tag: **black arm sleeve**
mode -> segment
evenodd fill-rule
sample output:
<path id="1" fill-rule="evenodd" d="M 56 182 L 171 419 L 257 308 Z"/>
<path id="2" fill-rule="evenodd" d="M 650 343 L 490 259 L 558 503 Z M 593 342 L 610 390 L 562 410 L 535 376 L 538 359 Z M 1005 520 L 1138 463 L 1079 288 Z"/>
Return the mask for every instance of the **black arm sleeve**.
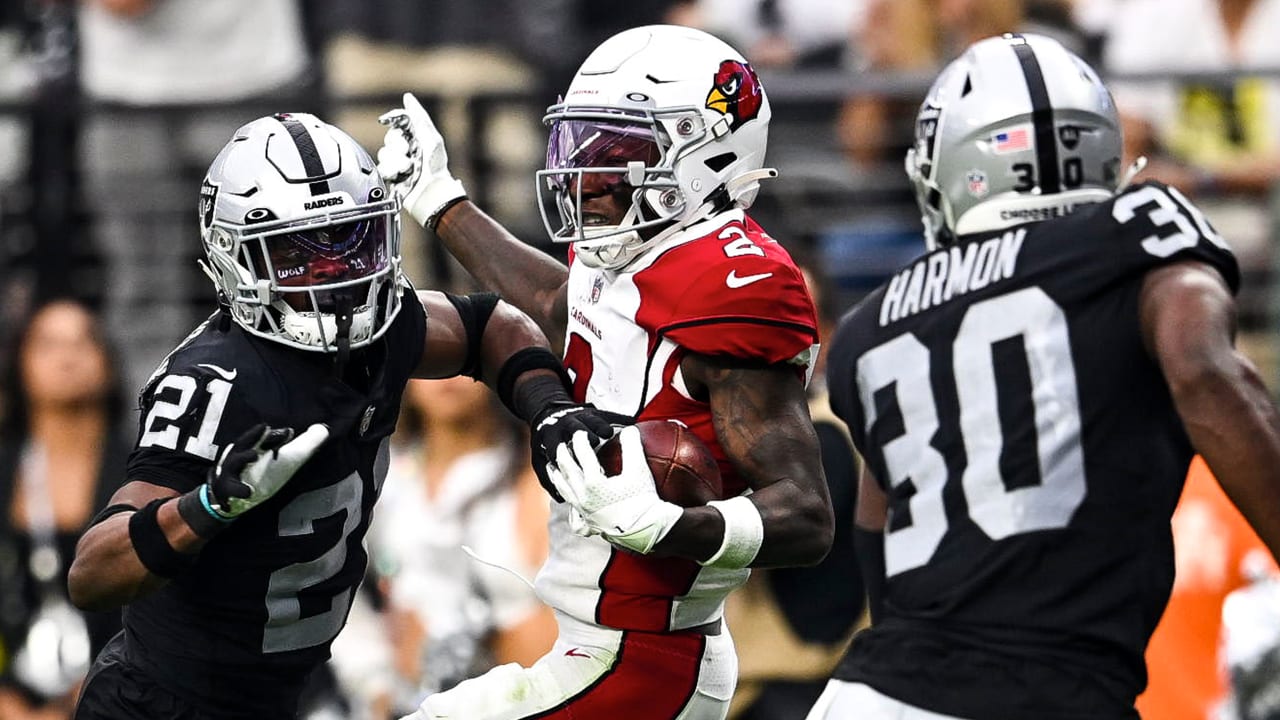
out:
<path id="1" fill-rule="evenodd" d="M 499 296 L 493 293 L 474 293 L 463 296 L 445 292 L 446 297 L 458 313 L 467 334 L 467 351 L 464 365 L 459 373 L 479 380 L 481 371 L 481 346 L 486 325 L 499 300 Z"/>

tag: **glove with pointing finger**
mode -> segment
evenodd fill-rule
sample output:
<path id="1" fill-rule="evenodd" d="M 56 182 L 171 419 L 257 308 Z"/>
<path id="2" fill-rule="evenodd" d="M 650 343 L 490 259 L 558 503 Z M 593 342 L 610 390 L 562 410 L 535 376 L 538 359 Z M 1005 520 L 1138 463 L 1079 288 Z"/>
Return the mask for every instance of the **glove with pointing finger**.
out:
<path id="1" fill-rule="evenodd" d="M 411 92 L 403 95 L 403 107 L 391 110 L 380 117 L 379 122 L 388 126 L 383 145 L 377 152 L 379 172 L 399 196 L 403 206 L 422 226 L 433 227 L 441 212 L 456 201 L 466 197 L 466 192 L 461 182 L 450 174 L 444 140 L 427 111 Z"/>
<path id="2" fill-rule="evenodd" d="M 234 519 L 273 496 L 314 454 L 329 436 L 329 428 L 323 424 L 314 424 L 296 438 L 291 428 L 272 428 L 259 423 L 243 434 L 224 449 L 214 467 L 209 470 L 205 488 L 210 509 L 225 520 Z"/>

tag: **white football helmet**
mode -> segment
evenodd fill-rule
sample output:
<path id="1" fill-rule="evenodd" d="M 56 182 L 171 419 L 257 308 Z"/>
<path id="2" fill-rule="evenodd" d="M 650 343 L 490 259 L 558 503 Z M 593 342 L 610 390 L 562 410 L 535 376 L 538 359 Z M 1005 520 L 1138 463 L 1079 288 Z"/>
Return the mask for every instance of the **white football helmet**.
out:
<path id="1" fill-rule="evenodd" d="M 991 231 L 1066 214 L 1078 205 L 1108 200 L 1119 186 L 1122 138 L 1117 112 L 1109 91 L 1089 65 L 1048 36 L 1008 34 L 976 43 L 941 72 L 922 105 L 917 118 L 916 143 L 906 156 L 906 170 L 915 189 L 925 228 L 926 241 L 931 249 L 951 243 L 958 236 Z"/>
<path id="2" fill-rule="evenodd" d="M 577 258 L 591 267 L 618 269 L 635 259 L 644 249 L 686 226 L 733 207 L 748 208 L 755 199 L 761 179 L 777 174 L 763 167 L 771 109 L 764 90 L 749 63 L 729 45 L 702 31 L 678 26 L 649 26 L 626 30 L 605 41 L 583 62 L 561 102 L 550 107 L 543 121 L 550 129 L 546 166 L 536 177 L 544 223 L 553 242 L 573 242 Z M 582 214 L 583 182 L 588 174 L 604 174 L 610 182 L 631 189 L 631 207 L 617 226 L 586 224 Z M 553 227 L 544 193 L 552 193 L 560 227 Z"/>
<path id="3" fill-rule="evenodd" d="M 199 207 L 201 233 L 208 262 L 205 268 L 236 323 L 250 333 L 299 349 L 324 352 L 358 348 L 380 338 L 399 311 L 401 286 L 399 205 L 394 193 L 389 193 L 368 153 L 345 132 L 308 114 L 278 114 L 256 120 L 240 128 L 214 160 L 201 187 Z"/>

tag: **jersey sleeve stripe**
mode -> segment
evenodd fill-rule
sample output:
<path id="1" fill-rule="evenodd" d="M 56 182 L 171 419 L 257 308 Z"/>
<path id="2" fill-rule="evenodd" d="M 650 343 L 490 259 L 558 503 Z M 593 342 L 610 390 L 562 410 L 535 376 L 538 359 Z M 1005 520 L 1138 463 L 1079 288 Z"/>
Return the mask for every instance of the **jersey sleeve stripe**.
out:
<path id="1" fill-rule="evenodd" d="M 720 324 L 753 324 L 771 327 L 783 328 L 803 333 L 816 334 L 816 328 L 808 324 L 750 316 L 719 316 L 721 317 L 702 318 L 669 324 L 658 328 L 658 334 L 665 334 L 682 329 Z"/>

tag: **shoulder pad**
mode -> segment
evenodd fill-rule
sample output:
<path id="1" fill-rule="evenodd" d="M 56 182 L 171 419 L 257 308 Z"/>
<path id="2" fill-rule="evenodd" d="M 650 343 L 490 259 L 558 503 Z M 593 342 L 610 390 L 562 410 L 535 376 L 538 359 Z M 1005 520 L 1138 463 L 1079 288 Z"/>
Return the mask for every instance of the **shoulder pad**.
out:
<path id="1" fill-rule="evenodd" d="M 749 220 L 729 222 L 711 233 L 668 250 L 649 267 L 637 273 L 634 279 L 642 300 L 636 321 L 696 353 L 728 355 L 773 362 L 789 361 L 817 342 L 816 310 L 800 272 L 784 249 Z"/>
<path id="2" fill-rule="evenodd" d="M 214 460 L 220 447 L 260 420 L 256 411 L 247 401 L 244 385 L 245 375 L 237 368 L 209 362 L 190 365 L 173 365 L 149 385 L 140 398 L 140 425 L 137 447 L 174 451 L 210 461 Z"/>
<path id="3" fill-rule="evenodd" d="M 1212 226 L 1202 212 L 1176 188 L 1152 181 L 1130 187 L 1099 208 L 1095 216 L 1105 213 L 1107 217 L 1097 218 L 1111 228 L 1101 240 L 1126 264 L 1132 264 L 1144 269 L 1184 259 L 1200 260 L 1214 267 L 1221 273 L 1233 291 L 1238 290 L 1240 279 L 1238 265 L 1227 243 Z"/>

